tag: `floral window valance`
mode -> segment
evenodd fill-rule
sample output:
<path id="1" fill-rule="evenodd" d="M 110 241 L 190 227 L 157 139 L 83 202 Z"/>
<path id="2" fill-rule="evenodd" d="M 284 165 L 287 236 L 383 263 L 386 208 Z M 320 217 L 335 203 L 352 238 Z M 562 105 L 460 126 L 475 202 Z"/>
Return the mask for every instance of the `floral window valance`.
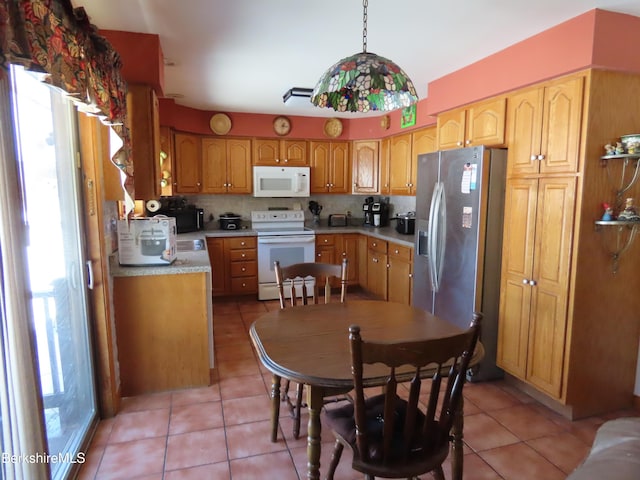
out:
<path id="1" fill-rule="evenodd" d="M 125 188 L 132 193 L 133 168 L 131 163 L 129 133 L 125 123 L 127 86 L 120 72 L 122 64 L 119 55 L 105 38 L 99 35 L 95 26 L 90 23 L 83 7 L 74 8 L 69 0 L 0 0 L 0 77 L 7 74 L 9 64 L 19 64 L 30 70 L 45 73 L 47 82 L 63 90 L 77 102 L 80 110 L 99 116 L 105 124 L 111 124 L 123 141 L 123 147 L 114 157 L 114 162 L 126 175 Z"/>

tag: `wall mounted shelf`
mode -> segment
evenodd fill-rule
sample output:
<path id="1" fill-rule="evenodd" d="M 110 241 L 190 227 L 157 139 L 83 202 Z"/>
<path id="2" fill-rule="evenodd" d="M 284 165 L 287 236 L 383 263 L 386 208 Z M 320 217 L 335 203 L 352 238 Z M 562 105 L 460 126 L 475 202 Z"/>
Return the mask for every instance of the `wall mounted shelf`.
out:
<path id="1" fill-rule="evenodd" d="M 614 274 L 617 273 L 619 260 L 623 253 L 631 246 L 640 227 L 640 222 L 630 221 L 596 221 L 596 231 L 602 232 L 606 229 L 612 229 L 615 236 L 614 241 L 610 242 L 603 238 L 603 242 L 608 252 L 612 259 L 612 270 Z M 613 247 L 609 245 L 613 243 Z"/>
<path id="2" fill-rule="evenodd" d="M 623 194 L 635 184 L 640 174 L 640 154 L 615 154 L 601 156 L 601 164 L 606 170 L 608 179 L 615 192 L 616 198 L 615 210 L 619 211 L 623 204 Z M 612 268 L 614 275 L 617 271 L 620 257 L 632 244 L 640 227 L 640 221 L 618 220 L 607 221 L 598 219 L 595 223 L 597 232 L 613 231 L 615 237 L 612 242 L 604 238 L 605 234 L 603 232 L 603 242 L 612 260 Z M 612 165 L 616 164 L 619 171 L 614 174 Z"/>

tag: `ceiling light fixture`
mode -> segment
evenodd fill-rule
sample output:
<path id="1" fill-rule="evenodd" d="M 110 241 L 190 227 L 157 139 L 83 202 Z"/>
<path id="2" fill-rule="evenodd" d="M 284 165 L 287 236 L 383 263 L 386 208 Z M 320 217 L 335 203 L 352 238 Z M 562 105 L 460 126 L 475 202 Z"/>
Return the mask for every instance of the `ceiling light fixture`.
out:
<path id="1" fill-rule="evenodd" d="M 283 102 L 285 103 L 292 98 L 296 98 L 300 97 L 305 98 L 309 98 L 314 90 L 310 88 L 292 87 L 283 95 Z"/>
<path id="2" fill-rule="evenodd" d="M 331 108 L 339 112 L 366 112 L 378 110 L 383 111 L 389 111 L 410 106 L 418 100 L 414 85 L 405 72 L 396 64 L 390 60 L 372 53 L 367 52 L 367 14 L 368 0 L 363 0 L 363 51 L 343 59 L 332 66 L 322 75 L 311 95 L 311 101 L 315 106 Z"/>

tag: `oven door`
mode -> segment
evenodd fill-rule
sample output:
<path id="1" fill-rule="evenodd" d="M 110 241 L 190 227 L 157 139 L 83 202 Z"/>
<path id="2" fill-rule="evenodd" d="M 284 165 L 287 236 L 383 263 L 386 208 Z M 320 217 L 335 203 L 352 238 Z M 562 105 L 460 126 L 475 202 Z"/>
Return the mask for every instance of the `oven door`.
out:
<path id="1" fill-rule="evenodd" d="M 304 263 L 315 262 L 316 246 L 316 239 L 315 235 L 276 235 L 274 236 L 258 236 L 258 283 L 276 283 L 276 274 L 273 268 L 273 262 L 278 261 L 284 267 L 298 263 Z"/>

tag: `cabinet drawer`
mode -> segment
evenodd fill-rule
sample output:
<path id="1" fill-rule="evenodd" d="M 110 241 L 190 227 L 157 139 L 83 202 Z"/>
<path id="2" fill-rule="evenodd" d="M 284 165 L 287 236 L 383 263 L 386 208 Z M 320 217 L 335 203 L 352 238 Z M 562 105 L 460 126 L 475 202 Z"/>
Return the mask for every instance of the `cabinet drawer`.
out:
<path id="1" fill-rule="evenodd" d="M 387 253 L 387 242 L 383 240 L 373 238 L 369 238 L 368 241 L 368 248 L 377 252 L 383 253 Z"/>
<path id="2" fill-rule="evenodd" d="M 256 248 L 256 237 L 234 237 L 230 238 L 224 240 L 228 243 L 228 249 L 239 249 L 252 248 Z"/>
<path id="3" fill-rule="evenodd" d="M 231 262 L 246 261 L 256 261 L 257 257 L 256 249 L 238 249 L 234 250 L 229 250 L 229 257 Z"/>
<path id="4" fill-rule="evenodd" d="M 250 277 L 231 278 L 231 294 L 248 294 L 257 292 L 257 276 Z"/>
<path id="5" fill-rule="evenodd" d="M 257 276 L 257 263 L 254 261 L 247 261 L 245 262 L 241 261 L 239 262 L 231 262 L 231 277 L 234 278 L 238 277 Z"/>
<path id="6" fill-rule="evenodd" d="M 412 252 L 412 248 L 392 243 L 389 243 L 388 248 L 388 253 L 389 257 L 398 258 L 407 261 L 411 261 Z"/>
<path id="7" fill-rule="evenodd" d="M 316 235 L 316 245 L 320 247 L 321 246 L 329 246 L 329 245 L 333 246 L 335 241 L 335 236 L 332 234 L 318 234 L 320 235 Z"/>

